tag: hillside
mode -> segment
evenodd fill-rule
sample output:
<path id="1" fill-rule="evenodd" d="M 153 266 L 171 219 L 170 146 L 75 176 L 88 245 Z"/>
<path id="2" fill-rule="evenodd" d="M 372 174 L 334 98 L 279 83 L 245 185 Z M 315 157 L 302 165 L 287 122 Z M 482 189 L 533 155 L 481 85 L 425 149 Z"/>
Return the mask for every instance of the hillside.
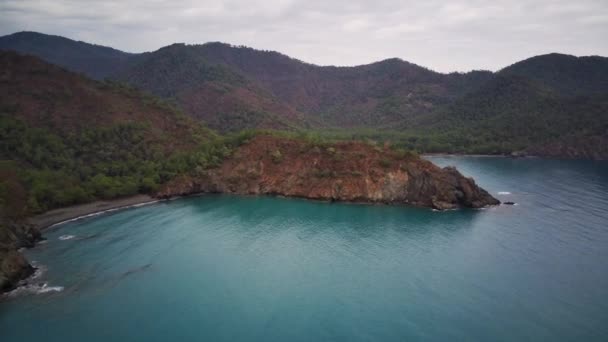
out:
<path id="1" fill-rule="evenodd" d="M 268 92 L 253 83 L 242 75 L 225 66 L 211 64 L 193 49 L 182 44 L 174 44 L 154 52 L 141 54 L 136 57 L 137 63 L 119 73 L 114 75 L 114 79 L 122 81 L 174 102 L 193 117 L 202 120 L 210 127 L 219 131 L 236 131 L 248 128 L 261 128 L 284 129 L 309 127 L 303 115 L 275 98 Z"/>
<path id="2" fill-rule="evenodd" d="M 424 152 L 477 153 L 505 154 L 514 153 L 528 153 L 551 157 L 608 159 L 608 155 L 600 142 L 605 141 L 607 135 L 608 58 L 596 56 L 580 57 L 558 54 L 536 56 L 516 63 L 495 73 L 484 71 L 444 74 L 395 58 L 356 67 L 315 66 L 275 52 L 215 43 L 196 45 L 175 44 L 144 54 L 124 54 L 113 50 L 63 38 L 32 33 L 20 33 L 0 38 L 0 49 L 14 49 L 36 55 L 75 71 L 82 71 L 93 77 L 99 77 L 98 70 L 106 76 L 164 98 L 190 116 L 221 132 L 231 132 L 253 128 L 314 132 L 336 139 L 342 137 L 370 138 L 382 141 L 389 140 L 403 147 Z"/>
<path id="3" fill-rule="evenodd" d="M 35 32 L 19 32 L 9 35 L 0 37 L 0 50 L 12 50 L 31 55 L 37 56 L 48 62 L 61 66 L 73 71 L 85 74 L 92 78 L 101 80 L 127 66 L 129 62 L 135 55 L 123 52 L 112 48 L 76 41 L 59 36 L 48 35 Z"/>
<path id="4" fill-rule="evenodd" d="M 58 45 L 55 41 L 58 37 L 29 33 L 20 33 L 0 38 L 0 49 L 9 49 L 35 55 L 74 71 L 84 72 L 94 78 L 105 77 L 124 81 L 141 89 L 175 102 L 186 112 L 220 131 L 235 131 L 246 128 L 298 129 L 332 127 L 392 127 L 397 123 L 408 122 L 414 117 L 426 115 L 486 82 L 491 76 L 490 72 L 473 72 L 465 74 L 441 74 L 398 59 L 392 59 L 355 67 L 321 67 L 305 63 L 275 52 L 263 51 L 217 43 L 198 45 L 174 44 L 150 53 L 121 55 L 126 60 L 118 62 L 113 56 L 99 52 L 96 46 L 63 38 Z M 92 65 L 100 65 L 100 70 L 93 69 Z M 56 56 L 67 56 L 59 61 Z"/>
<path id="5" fill-rule="evenodd" d="M 481 71 L 464 74 L 441 74 L 396 58 L 354 67 L 324 67 L 308 64 L 275 52 L 257 50 L 245 47 L 236 47 L 220 43 L 211 43 L 192 47 L 198 49 L 205 58 L 214 63 L 231 67 L 258 82 L 282 100 L 298 109 L 322 121 L 325 127 L 388 127 L 397 122 L 406 121 L 413 117 L 430 113 L 435 109 L 472 90 L 477 88 L 491 77 L 491 73 Z"/>
<path id="6" fill-rule="evenodd" d="M 608 136 L 608 92 L 595 91 L 585 94 L 581 88 L 577 92 L 573 90 L 570 96 L 565 96 L 560 92 L 568 87 L 562 85 L 560 90 L 537 80 L 525 77 L 499 73 L 494 79 L 481 89 L 465 96 L 441 112 L 418 124 L 418 130 L 437 136 L 434 142 L 441 141 L 444 145 L 437 144 L 432 148 L 433 152 L 484 153 L 501 153 L 522 152 L 541 156 L 592 159 L 608 159 L 608 150 L 601 144 L 597 143 Z M 428 146 L 418 149 L 429 150 Z"/>
<path id="7" fill-rule="evenodd" d="M 578 57 L 567 55 L 554 53 L 540 56 L 537 56 L 518 62 L 499 71 L 498 74 L 504 76 L 515 76 L 524 77 L 552 90 L 556 91 L 560 96 L 570 97 L 586 95 L 599 95 L 608 93 L 608 58 L 598 56 Z"/>
<path id="8" fill-rule="evenodd" d="M 180 153 L 194 151 L 201 145 L 217 140 L 216 134 L 204 128 L 187 116 L 155 98 L 144 95 L 135 90 L 110 83 L 96 82 L 35 58 L 4 51 L 0 56 L 0 136 L 3 142 L 0 152 L 0 158 L 11 163 L 22 172 L 21 177 L 30 191 L 27 203 L 31 211 L 38 211 L 98 198 L 109 198 L 154 190 L 161 183 L 167 180 L 182 167 L 182 161 L 173 158 Z"/>

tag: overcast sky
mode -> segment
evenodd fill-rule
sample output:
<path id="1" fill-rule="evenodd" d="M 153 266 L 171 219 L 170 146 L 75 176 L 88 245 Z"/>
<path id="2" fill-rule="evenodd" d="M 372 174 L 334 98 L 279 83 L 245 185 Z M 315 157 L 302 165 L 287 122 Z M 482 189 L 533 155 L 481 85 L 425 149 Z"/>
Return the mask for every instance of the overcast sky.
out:
<path id="1" fill-rule="evenodd" d="M 65 0 L 0 0 L 0 35 L 26 30 L 65 36 L 70 38 L 113 47 L 128 52 L 150 51 L 175 42 L 196 43 L 219 41 L 262 49 L 275 50 L 307 62 L 324 65 L 356 65 L 396 57 L 443 72 L 482 69 L 496 70 L 530 56 L 552 52 L 559 52 L 577 55 L 608 55 L 608 0 L 579 0 L 573 1 L 551 0 L 525 1 L 496 0 L 492 1 L 376 0 L 223 0 L 211 1 L 189 0 L 152 1 L 128 0 L 113 1 Z"/>

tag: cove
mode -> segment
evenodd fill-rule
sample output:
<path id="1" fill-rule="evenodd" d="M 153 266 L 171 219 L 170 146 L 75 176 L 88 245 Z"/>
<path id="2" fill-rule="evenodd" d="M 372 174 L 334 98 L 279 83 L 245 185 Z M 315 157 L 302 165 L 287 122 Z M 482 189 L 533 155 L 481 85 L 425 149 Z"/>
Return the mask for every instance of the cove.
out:
<path id="1" fill-rule="evenodd" d="M 296 199 L 208 195 L 165 202 L 68 223 L 45 232 L 48 242 L 25 253 L 45 270 L 38 281 L 64 290 L 5 298 L 0 303 L 0 329 L 2 341 L 168 341 L 344 341 L 465 340 L 469 341 L 568 340 L 603 341 L 608 334 L 608 169 L 607 163 L 475 157 L 435 157 L 431 160 L 443 166 L 454 165 L 502 201 L 512 201 L 518 204 L 478 210 L 435 211 L 410 207 L 316 202 Z"/>

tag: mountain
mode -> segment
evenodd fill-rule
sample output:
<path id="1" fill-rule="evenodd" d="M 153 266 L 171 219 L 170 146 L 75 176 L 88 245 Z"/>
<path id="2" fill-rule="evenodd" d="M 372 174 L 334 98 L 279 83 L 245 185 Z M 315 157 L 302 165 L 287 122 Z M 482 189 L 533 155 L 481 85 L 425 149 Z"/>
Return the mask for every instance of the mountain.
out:
<path id="1" fill-rule="evenodd" d="M 0 38 L 0 49 L 8 49 L 35 55 L 74 71 L 83 72 L 94 78 L 104 77 L 122 81 L 154 94 L 173 101 L 189 114 L 203 121 L 213 128 L 222 131 L 235 131 L 245 128 L 296 129 L 331 127 L 392 127 L 397 123 L 407 122 L 415 117 L 428 114 L 484 83 L 493 76 L 490 72 L 478 71 L 465 74 L 441 74 L 398 59 L 392 59 L 356 67 L 321 67 L 305 63 L 275 52 L 257 50 L 220 43 L 197 45 L 174 44 L 156 51 L 142 54 L 119 54 L 120 60 L 108 52 L 115 50 L 57 37 L 30 33 L 19 33 Z"/>
<path id="2" fill-rule="evenodd" d="M 72 71 L 82 73 L 92 78 L 101 80 L 127 66 L 129 62 L 135 55 L 127 53 L 111 48 L 73 40 L 59 36 L 49 35 L 33 32 L 20 32 L 9 35 L 0 37 L 0 50 L 11 50 L 20 52 L 26 54 L 37 56 L 48 62 L 61 66 Z"/>
<path id="3" fill-rule="evenodd" d="M 183 44 L 174 44 L 154 52 L 141 54 L 136 57 L 137 62 L 130 67 L 113 76 L 113 78 L 145 90 L 153 94 L 173 101 L 192 116 L 203 121 L 210 127 L 219 131 L 236 131 L 248 128 L 290 129 L 296 127 L 304 128 L 310 126 L 303 114 L 275 98 L 271 93 L 260 87 L 241 74 L 227 67 L 210 63 L 194 49 Z"/>
<path id="4" fill-rule="evenodd" d="M 490 72 L 478 71 L 465 74 L 440 74 L 414 64 L 394 58 L 371 64 L 353 67 L 323 67 L 305 63 L 276 52 L 257 50 L 245 47 L 237 47 L 220 43 L 211 43 L 193 47 L 207 60 L 216 64 L 229 66 L 256 81 L 285 102 L 323 122 L 325 127 L 389 127 L 395 123 L 406 121 L 412 117 L 426 114 L 477 87 L 492 77 Z"/>
<path id="5" fill-rule="evenodd" d="M 608 93 L 608 58 L 596 56 L 580 57 L 558 54 L 536 56 L 516 63 L 495 73 L 484 71 L 444 74 L 395 58 L 356 67 L 315 66 L 273 51 L 264 51 L 216 42 L 199 45 L 174 44 L 149 53 L 127 54 L 111 49 L 57 37 L 31 33 L 20 33 L 0 38 L 0 49 L 13 49 L 36 55 L 72 70 L 85 72 L 92 77 L 104 76 L 164 98 L 192 117 L 221 132 L 228 132 L 251 128 L 266 128 L 282 130 L 322 130 L 328 135 L 389 140 L 404 147 L 424 152 L 480 153 L 530 153 L 556 157 L 606 159 L 608 155 L 600 148 L 608 135 L 606 131 L 606 97 Z"/>
<path id="6" fill-rule="evenodd" d="M 435 114 L 418 123 L 417 129 L 441 136 L 444 145 L 432 147 L 438 152 L 449 148 L 452 152 L 471 153 L 508 153 L 520 151 L 540 156 L 592 159 L 608 159 L 608 148 L 600 142 L 608 140 L 608 58 L 598 57 L 578 57 L 550 54 L 519 62 L 498 72 L 495 77 L 480 88 L 460 98 L 441 112 Z"/>
<path id="7" fill-rule="evenodd" d="M 505 76 L 520 76 L 534 81 L 540 85 L 551 89 L 559 93 L 559 95 L 569 97 L 585 95 L 596 95 L 608 93 L 608 58 L 597 56 L 578 57 L 567 55 L 554 53 L 534 57 L 518 62 L 499 71 L 498 74 Z"/>

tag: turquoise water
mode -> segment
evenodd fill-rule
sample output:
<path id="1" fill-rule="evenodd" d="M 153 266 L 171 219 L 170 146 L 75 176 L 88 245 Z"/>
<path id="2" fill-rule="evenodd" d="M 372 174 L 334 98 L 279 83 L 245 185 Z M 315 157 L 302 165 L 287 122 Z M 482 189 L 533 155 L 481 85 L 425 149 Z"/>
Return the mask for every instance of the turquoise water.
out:
<path id="1" fill-rule="evenodd" d="M 155 204 L 70 223 L 46 232 L 49 242 L 25 253 L 47 269 L 38 281 L 48 283 L 48 288 L 63 286 L 63 291 L 10 297 L 0 303 L 0 341 L 492 341 L 606 341 L 608 337 L 608 163 L 469 158 L 432 158 L 440 165 L 454 164 L 493 194 L 511 192 L 497 197 L 519 204 L 488 209 L 441 212 L 415 208 L 323 203 L 292 199 L 211 195 Z"/>

